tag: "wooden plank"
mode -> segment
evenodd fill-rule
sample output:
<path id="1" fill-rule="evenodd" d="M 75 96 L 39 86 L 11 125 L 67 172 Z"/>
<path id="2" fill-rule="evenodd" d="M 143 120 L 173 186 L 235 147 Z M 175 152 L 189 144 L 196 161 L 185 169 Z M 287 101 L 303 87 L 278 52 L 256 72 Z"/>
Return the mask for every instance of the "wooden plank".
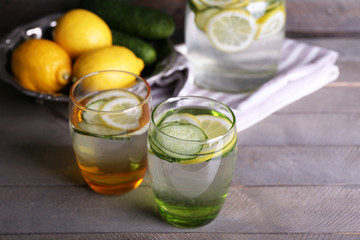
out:
<path id="1" fill-rule="evenodd" d="M 58 234 L 95 233 L 186 233 L 212 233 L 223 234 L 227 233 L 248 234 L 304 234 L 308 233 L 315 234 L 360 234 L 360 207 L 358 203 L 360 196 L 360 186 L 348 185 L 344 186 L 250 187 L 231 188 L 227 199 L 221 212 L 214 222 L 202 228 L 186 230 L 172 227 L 160 219 L 150 187 L 141 187 L 125 195 L 112 197 L 98 195 L 83 187 L 38 187 L 34 188 L 20 187 L 0 187 L 0 234 L 4 235 L 17 234 L 47 234 L 54 233 Z"/>
<path id="2" fill-rule="evenodd" d="M 359 240 L 359 234 L 327 234 L 305 233 L 283 234 L 259 233 L 250 234 L 234 233 L 208 233 L 204 232 L 198 233 L 191 233 L 185 232 L 183 233 L 102 233 L 80 234 L 45 234 L 37 235 L 39 234 L 23 235 L 14 235 L 0 236 L 0 240 L 74 240 L 72 239 L 81 240 L 101 240 L 105 239 L 110 240 L 126 239 L 137 240 L 151 239 L 170 240 L 199 240 L 203 239 L 210 240 L 290 240 L 288 239 L 295 240 Z"/>
<path id="3" fill-rule="evenodd" d="M 276 113 L 261 122 L 239 134 L 238 172 L 239 176 L 238 180 L 239 184 L 274 184 L 278 183 L 283 184 L 319 182 L 323 183 L 342 182 L 358 183 L 359 180 L 357 176 L 360 138 L 358 133 L 353 129 L 359 129 L 359 113 L 336 113 L 312 112 L 308 113 L 287 111 Z M 25 125 L 23 118 L 4 117 L 0 118 L 0 125 L 5 127 L 1 131 L 6 138 L 0 145 L 0 151 L 3 155 L 0 159 L 0 184 L 5 185 L 79 185 L 83 184 L 76 165 L 68 129 L 68 123 L 62 120 L 47 118 L 40 119 L 36 116 L 27 116 Z M 243 169 L 248 169 L 249 173 L 242 173 Z M 340 122 L 343 127 L 338 127 Z"/>
<path id="4" fill-rule="evenodd" d="M 232 186 L 248 185 L 300 185 L 323 184 L 342 184 L 347 183 L 356 184 L 360 184 L 360 166 L 359 164 L 360 148 L 353 146 L 346 146 L 342 147 L 332 146 L 245 146 L 239 145 L 238 149 L 236 166 Z M 86 186 L 80 174 L 71 146 L 37 147 L 32 146 L 26 149 L 33 148 L 24 153 L 17 152 L 23 152 L 25 147 L 15 148 L 10 146 L 8 150 L 1 147 L 0 151 L 4 157 L 0 159 L 0 186 L 26 186 L 30 187 L 45 186 Z M 149 186 L 149 181 L 147 177 L 142 185 Z"/>
<path id="5" fill-rule="evenodd" d="M 288 13 L 287 24 L 287 35 L 293 37 L 306 36 L 310 37 L 327 36 L 359 36 L 360 32 L 359 24 L 360 18 L 360 13 L 359 9 L 360 3 L 358 0 L 315 0 L 317 1 L 309 0 L 287 0 L 287 9 Z"/>
<path id="6" fill-rule="evenodd" d="M 49 113 L 45 114 L 41 114 L 41 109 L 39 112 L 35 111 L 32 116 L 28 115 L 24 115 L 20 117 L 14 117 L 5 115 L 0 118 L 0 122 L 1 126 L 5 126 L 1 129 L 1 133 L 5 136 L 7 136 L 6 143 L 4 139 L 2 145 L 7 146 L 13 145 L 15 147 L 26 146 L 30 147 L 35 146 L 66 146 L 70 144 L 70 135 L 69 130 L 68 121 L 65 120 L 57 116 L 53 116 Z"/>
<path id="7" fill-rule="evenodd" d="M 286 145 L 291 146 L 295 145 L 334 146 L 358 146 L 360 143 L 360 137 L 354 129 L 359 129 L 359 113 L 347 112 L 341 112 L 337 113 L 317 111 L 317 112 L 304 113 L 295 111 L 277 112 L 270 116 L 265 120 L 239 134 L 239 144 L 247 146 L 269 146 Z M 0 119 L 0 124 L 7 127 L 1 130 L 2 134 L 7 136 L 7 141 L 3 142 L 3 146 L 7 146 L 22 147 L 26 146 L 30 147 L 55 146 L 70 146 L 70 139 L 68 123 L 67 121 L 50 116 L 47 118 L 40 119 L 36 116 L 27 116 L 25 120 L 20 118 L 14 118 L 5 116 Z M 340 123 L 342 127 L 338 127 Z"/>
<path id="8" fill-rule="evenodd" d="M 351 146 L 347 147 L 314 147 L 308 146 L 304 147 L 300 146 L 291 147 L 287 146 L 251 147 L 243 147 L 239 145 L 237 155 L 237 161 L 232 186 L 239 186 L 262 185 L 266 186 L 277 185 L 301 185 L 324 184 L 360 184 L 360 175 L 358 174 L 360 170 L 359 158 L 360 154 L 360 148 Z"/>
<path id="9" fill-rule="evenodd" d="M 339 60 L 343 62 L 356 62 L 356 63 L 360 62 L 360 43 L 357 38 L 314 38 L 310 39 L 300 38 L 298 39 L 296 39 L 296 40 L 304 42 L 311 45 L 319 46 L 337 51 L 339 54 Z"/>
<path id="10" fill-rule="evenodd" d="M 279 110 L 278 113 L 294 113 L 301 114 L 299 113 L 307 114 L 311 113 L 324 114 L 329 114 L 334 113 L 339 114 L 343 113 L 344 114 L 359 113 L 360 111 L 359 105 L 360 97 L 359 90 L 360 92 L 360 86 L 358 87 L 350 85 L 344 86 L 345 82 L 340 81 L 343 78 L 339 78 L 339 81 L 334 82 L 333 85 L 327 86 L 321 89 L 316 92 L 309 95 Z"/>
<path id="11" fill-rule="evenodd" d="M 13 144 L 0 146 L 1 157 L 0 160 L 0 186 L 47 186 L 70 185 L 85 185 L 76 162 L 74 154 L 70 143 L 68 146 L 36 146 L 32 145 L 26 146 L 17 146 Z"/>
<path id="12" fill-rule="evenodd" d="M 330 147 L 339 146 L 360 146 L 360 137 L 356 130 L 359 129 L 359 114 L 353 113 L 343 114 L 345 113 L 326 113 L 322 114 L 312 113 L 307 114 L 297 113 L 278 113 L 273 114 L 263 121 L 238 134 L 238 139 L 240 146 L 326 146 Z"/>

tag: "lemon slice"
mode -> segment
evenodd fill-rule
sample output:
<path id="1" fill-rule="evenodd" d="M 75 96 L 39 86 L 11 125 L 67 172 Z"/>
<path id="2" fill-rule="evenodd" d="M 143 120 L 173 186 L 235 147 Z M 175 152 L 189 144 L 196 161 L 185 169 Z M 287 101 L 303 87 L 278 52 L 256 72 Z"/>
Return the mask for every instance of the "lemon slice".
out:
<path id="1" fill-rule="evenodd" d="M 82 116 L 83 120 L 87 123 L 92 124 L 101 124 L 100 114 L 89 112 L 91 111 L 83 111 Z M 103 105 L 106 101 L 107 100 L 98 100 L 96 101 L 92 101 L 89 105 L 89 102 L 86 106 L 86 108 L 97 111 L 100 110 Z"/>
<path id="2" fill-rule="evenodd" d="M 231 128 L 232 124 L 229 119 L 228 119 L 221 117 L 205 115 L 198 115 L 197 118 L 200 122 L 203 130 L 209 139 L 215 138 L 222 135 L 226 134 L 229 129 Z M 205 154 L 212 153 L 222 150 L 225 146 L 227 146 L 232 139 L 234 137 L 230 137 L 226 136 L 220 141 L 215 142 L 211 144 L 205 145 L 201 154 Z"/>
<path id="3" fill-rule="evenodd" d="M 235 135 L 237 133 L 233 133 L 228 136 L 224 137 L 223 141 L 214 143 L 203 147 L 202 151 L 199 154 L 200 156 L 194 159 L 189 160 L 181 162 L 183 164 L 193 164 L 202 162 L 221 157 L 223 157 L 232 151 L 236 144 L 237 139 Z M 209 139 L 217 137 L 226 134 L 233 124 L 226 118 L 209 115 L 197 115 L 196 117 L 200 122 L 202 126 L 202 129 L 205 133 L 208 138 Z"/>
<path id="4" fill-rule="evenodd" d="M 206 30 L 208 38 L 217 49 L 224 52 L 235 52 L 243 50 L 251 45 L 257 32 L 257 24 L 255 18 L 243 10 L 233 9 L 228 10 L 223 10 L 213 16 L 208 20 Z"/>
<path id="5" fill-rule="evenodd" d="M 235 135 L 233 134 L 230 136 L 232 137 L 228 145 L 225 147 L 220 151 L 218 151 L 212 154 L 207 154 L 207 155 L 195 158 L 196 159 L 186 160 L 179 163 L 183 164 L 194 164 L 203 162 L 211 160 L 214 160 L 218 158 L 222 158 L 226 157 L 227 154 L 231 153 L 236 146 L 237 141 L 237 137 L 233 136 Z"/>
<path id="6" fill-rule="evenodd" d="M 139 119 L 141 118 L 142 114 L 142 109 L 143 108 L 139 107 L 132 110 L 121 112 L 117 114 L 113 113 L 99 115 L 104 124 L 110 127 L 115 129 L 132 130 L 136 129 L 140 127 Z M 140 100 L 138 99 L 129 98 L 121 97 L 110 100 L 102 105 L 101 111 L 121 111 L 132 108 L 140 104 Z"/>
<path id="7" fill-rule="evenodd" d="M 226 118 L 209 115 L 197 115 L 196 118 L 201 124 L 203 130 L 209 139 L 214 138 L 220 136 L 224 134 L 229 130 L 232 125 L 232 123 L 227 119 Z"/>
<path id="8" fill-rule="evenodd" d="M 125 90 L 108 90 L 110 91 L 105 91 L 99 94 L 98 94 L 94 97 L 88 102 L 87 101 L 87 106 L 88 106 L 93 103 L 100 100 L 109 100 L 113 98 L 122 97 L 127 98 L 134 99 L 138 100 L 138 98 L 132 93 Z"/>
<path id="9" fill-rule="evenodd" d="M 276 34 L 282 30 L 285 24 L 286 19 L 285 8 L 282 4 L 281 6 L 266 14 L 257 21 L 260 27 L 259 31 L 257 35 L 257 39 L 262 39 L 267 38 Z"/>
<path id="10" fill-rule="evenodd" d="M 240 8 L 246 6 L 248 3 L 249 5 L 249 0 L 240 0 L 242 1 L 238 1 L 233 4 L 232 4 L 226 7 L 229 8 Z"/>
<path id="11" fill-rule="evenodd" d="M 225 6 L 234 4 L 238 2 L 238 0 L 199 0 L 202 2 L 207 5 L 212 6 Z"/>
<path id="12" fill-rule="evenodd" d="M 200 122 L 194 115 L 187 113 L 178 113 L 180 114 L 175 114 L 171 115 L 164 120 L 163 123 L 168 122 L 174 122 L 185 123 L 185 124 L 189 123 L 198 127 L 202 128 L 202 126 Z"/>

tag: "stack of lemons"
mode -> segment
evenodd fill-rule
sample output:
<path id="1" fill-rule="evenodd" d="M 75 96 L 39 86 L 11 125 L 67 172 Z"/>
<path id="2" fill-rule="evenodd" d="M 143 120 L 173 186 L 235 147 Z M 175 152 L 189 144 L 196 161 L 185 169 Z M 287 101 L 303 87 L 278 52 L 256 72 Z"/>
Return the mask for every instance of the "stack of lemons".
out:
<path id="1" fill-rule="evenodd" d="M 144 62 L 139 58 L 129 49 L 121 46 L 112 45 L 112 34 L 108 25 L 97 15 L 87 10 L 81 9 L 75 9 L 67 12 L 59 19 L 53 33 L 53 40 L 41 39 L 29 39 L 19 45 L 12 54 L 11 65 L 12 70 L 18 82 L 25 88 L 32 91 L 47 93 L 55 93 L 61 91 L 69 82 L 73 76 L 76 80 L 89 73 L 104 70 L 119 70 L 128 71 L 139 75 L 144 67 Z M 120 82 L 114 81 L 115 86 L 106 86 L 110 88 L 122 87 L 130 83 L 128 81 Z M 103 84 L 100 80 L 99 87 Z"/>

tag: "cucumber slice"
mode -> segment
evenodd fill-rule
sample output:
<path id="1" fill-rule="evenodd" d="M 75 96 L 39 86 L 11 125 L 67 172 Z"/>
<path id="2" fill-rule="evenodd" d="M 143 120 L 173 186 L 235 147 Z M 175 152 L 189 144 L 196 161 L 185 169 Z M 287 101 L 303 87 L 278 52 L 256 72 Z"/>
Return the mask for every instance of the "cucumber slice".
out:
<path id="1" fill-rule="evenodd" d="M 200 11 L 206 8 L 208 6 L 206 5 L 199 0 L 189 0 L 188 3 L 189 1 L 189 6 L 192 11 L 196 13 L 198 11 Z"/>
<path id="2" fill-rule="evenodd" d="M 220 12 L 221 9 L 215 7 L 213 8 L 208 8 L 202 11 L 196 13 L 195 18 L 195 22 L 197 26 L 200 30 L 205 31 L 206 27 L 206 25 L 209 19 L 214 15 L 219 12 Z"/>
<path id="3" fill-rule="evenodd" d="M 114 136 L 122 134 L 126 133 L 125 132 L 124 130 L 113 129 L 99 124 L 90 124 L 83 121 L 78 124 L 78 127 L 82 130 L 88 135 L 101 136 Z"/>
<path id="4" fill-rule="evenodd" d="M 206 140 L 207 136 L 202 129 L 192 124 L 186 124 L 177 122 L 173 122 L 158 126 L 162 132 L 167 135 L 161 134 L 157 134 L 155 137 L 160 146 L 162 146 L 161 150 L 165 153 L 171 157 L 177 158 L 181 158 L 181 155 L 187 155 L 187 159 L 191 155 L 197 154 L 202 150 L 203 146 L 201 143 L 187 142 L 186 141 L 199 141 Z M 177 138 L 185 141 L 174 140 L 172 137 Z"/>
<path id="5" fill-rule="evenodd" d="M 82 117 L 85 122 L 91 124 L 101 124 L 102 122 L 100 118 L 99 114 L 92 113 L 90 112 L 85 111 L 82 113 Z M 106 101 L 107 100 L 100 100 L 93 102 L 85 106 L 89 109 L 94 110 L 100 110 L 103 105 Z"/>
<path id="6" fill-rule="evenodd" d="M 169 151 L 165 149 L 159 144 L 155 138 L 150 136 L 149 139 L 149 143 L 152 153 L 160 158 L 160 159 L 165 160 L 169 162 L 180 162 L 189 160 L 194 159 L 195 156 L 191 156 L 179 154 Z"/>

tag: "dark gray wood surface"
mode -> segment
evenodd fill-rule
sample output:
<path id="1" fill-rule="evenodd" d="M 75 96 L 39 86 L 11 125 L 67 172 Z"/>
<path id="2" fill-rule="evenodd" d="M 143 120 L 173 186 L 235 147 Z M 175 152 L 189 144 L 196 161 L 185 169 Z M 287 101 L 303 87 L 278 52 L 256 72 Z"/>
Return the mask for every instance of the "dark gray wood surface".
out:
<path id="1" fill-rule="evenodd" d="M 360 104 L 360 42 L 357 38 L 360 26 L 360 2 L 353 0 L 344 1 L 336 0 L 288 0 L 289 20 L 288 35 L 307 37 L 297 39 L 310 44 L 333 49 L 341 53 L 338 62 L 341 74 L 338 80 L 316 92 L 280 110 L 261 122 L 239 134 L 238 159 L 233 182 L 222 212 L 214 222 L 202 228 L 187 230 L 171 227 L 161 220 L 156 208 L 148 179 L 138 189 L 121 196 L 103 196 L 90 191 L 82 179 L 75 162 L 68 129 L 67 104 L 46 102 L 40 105 L 0 80 L 0 239 L 206 239 L 317 240 L 351 240 L 360 239 Z M 0 14 L 2 19 L 1 34 L 11 25 L 14 18 L 10 13 L 17 3 L 24 12 L 23 20 L 30 20 L 24 0 L 2 1 L 1 13 L 8 11 L 7 15 Z M 29 3 L 34 12 L 36 3 L 47 4 L 53 12 L 73 6 L 73 1 L 46 1 L 34 0 Z M 174 1 L 174 5 L 159 0 L 157 7 L 164 9 L 181 9 L 181 1 Z M 35 8 L 45 15 L 47 7 Z M 342 15 L 348 12 L 350 17 L 346 18 Z"/>

